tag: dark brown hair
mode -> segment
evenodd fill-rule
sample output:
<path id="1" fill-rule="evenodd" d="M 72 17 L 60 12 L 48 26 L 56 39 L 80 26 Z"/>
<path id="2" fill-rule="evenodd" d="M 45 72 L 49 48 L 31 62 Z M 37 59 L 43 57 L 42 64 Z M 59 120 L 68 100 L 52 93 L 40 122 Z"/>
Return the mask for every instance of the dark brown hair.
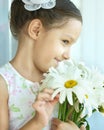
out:
<path id="1" fill-rule="evenodd" d="M 46 29 L 49 29 L 55 27 L 54 25 L 58 25 L 56 27 L 61 24 L 66 22 L 71 18 L 75 18 L 80 21 L 82 22 L 82 17 L 79 9 L 69 0 L 56 0 L 56 6 L 54 8 L 50 9 L 42 9 L 42 8 L 36 11 L 29 11 L 24 8 L 24 2 L 23 4 L 22 0 L 13 0 L 12 4 L 11 5 L 11 9 L 10 22 L 10 26 L 12 34 L 16 37 L 17 37 L 21 30 L 26 24 L 27 23 L 32 20 L 35 19 L 40 19 L 43 25 Z"/>

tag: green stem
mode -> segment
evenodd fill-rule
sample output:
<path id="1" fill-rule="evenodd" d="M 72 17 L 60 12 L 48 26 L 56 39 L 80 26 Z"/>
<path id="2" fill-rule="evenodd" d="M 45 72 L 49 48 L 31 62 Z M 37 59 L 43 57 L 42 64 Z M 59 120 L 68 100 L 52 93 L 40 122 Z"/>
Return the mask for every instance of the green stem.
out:
<path id="1" fill-rule="evenodd" d="M 74 109 L 73 106 L 70 106 L 69 110 L 67 111 L 66 118 L 66 122 L 68 119 L 68 118 L 72 116 L 72 113 Z"/>
<path id="2" fill-rule="evenodd" d="M 61 120 L 61 104 L 59 104 L 59 107 L 58 118 L 59 119 Z"/>
<path id="3" fill-rule="evenodd" d="M 63 121 L 66 121 L 66 118 L 67 106 L 68 105 L 67 98 L 63 104 L 59 104 L 59 109 L 58 118 Z"/>
<path id="4" fill-rule="evenodd" d="M 67 99 L 66 99 L 63 105 L 63 121 L 67 120 L 66 119 L 66 115 L 67 105 Z"/>

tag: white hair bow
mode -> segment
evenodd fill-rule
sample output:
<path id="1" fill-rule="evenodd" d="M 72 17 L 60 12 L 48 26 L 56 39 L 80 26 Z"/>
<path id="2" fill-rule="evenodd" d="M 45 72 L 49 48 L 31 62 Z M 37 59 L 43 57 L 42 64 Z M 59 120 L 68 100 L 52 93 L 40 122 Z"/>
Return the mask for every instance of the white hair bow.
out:
<path id="1" fill-rule="evenodd" d="M 55 7 L 56 3 L 56 0 L 23 0 L 21 1 L 25 4 L 24 7 L 25 9 L 29 11 L 33 11 L 37 10 L 41 8 L 46 9 L 50 9 L 54 7 Z"/>

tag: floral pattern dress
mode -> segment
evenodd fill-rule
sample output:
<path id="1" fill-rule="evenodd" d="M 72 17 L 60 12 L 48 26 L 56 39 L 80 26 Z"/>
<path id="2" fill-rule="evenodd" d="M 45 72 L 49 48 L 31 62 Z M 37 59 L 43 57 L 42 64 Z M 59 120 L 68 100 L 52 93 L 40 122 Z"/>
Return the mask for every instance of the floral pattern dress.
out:
<path id="1" fill-rule="evenodd" d="M 8 103 L 9 109 L 9 125 L 9 130 L 18 130 L 20 128 L 27 122 L 31 119 L 32 119 L 35 114 L 35 110 L 32 107 L 32 105 L 34 101 L 39 90 L 39 83 L 37 82 L 32 82 L 26 79 L 18 73 L 14 67 L 9 63 L 6 64 L 0 68 L 0 75 L 5 79 L 7 86 L 9 97 Z M 47 130 L 51 129 L 48 127 L 51 125 L 49 125 L 42 130 Z M 53 115 L 52 117 L 56 115 L 57 115 L 57 110 Z"/>
<path id="2" fill-rule="evenodd" d="M 32 104 L 34 101 L 36 97 L 36 95 L 39 89 L 39 84 L 36 82 L 34 83 L 28 80 L 27 80 L 18 73 L 13 67 L 10 63 L 5 64 L 2 68 L 1 66 L 0 71 L 1 76 L 5 79 L 6 82 L 9 95 L 8 105 L 9 107 L 10 124 L 9 129 L 12 130 L 17 130 L 27 122 L 33 117 L 35 113 L 33 107 L 32 109 Z"/>

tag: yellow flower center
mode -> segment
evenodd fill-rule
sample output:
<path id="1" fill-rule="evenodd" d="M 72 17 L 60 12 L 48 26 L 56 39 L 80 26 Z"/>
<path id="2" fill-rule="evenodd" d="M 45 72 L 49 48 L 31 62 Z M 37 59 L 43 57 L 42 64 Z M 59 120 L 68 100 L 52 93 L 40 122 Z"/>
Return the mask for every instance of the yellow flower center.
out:
<path id="1" fill-rule="evenodd" d="M 87 94 L 85 95 L 86 99 L 88 99 L 88 95 Z"/>
<path id="2" fill-rule="evenodd" d="M 69 80 L 65 82 L 64 86 L 67 88 L 72 88 L 78 84 L 77 81 L 73 80 Z"/>
<path id="3" fill-rule="evenodd" d="M 101 113 L 104 113 L 104 107 L 101 106 L 98 108 Z"/>

